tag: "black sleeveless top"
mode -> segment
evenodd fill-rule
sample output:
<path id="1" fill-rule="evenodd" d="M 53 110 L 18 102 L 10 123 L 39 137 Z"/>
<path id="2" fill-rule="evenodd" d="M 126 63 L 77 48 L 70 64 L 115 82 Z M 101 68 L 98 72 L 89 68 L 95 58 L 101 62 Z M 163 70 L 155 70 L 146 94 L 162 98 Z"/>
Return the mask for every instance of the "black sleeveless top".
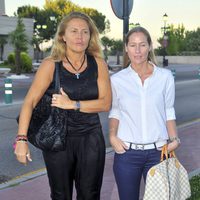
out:
<path id="1" fill-rule="evenodd" d="M 96 61 L 93 56 L 87 55 L 87 65 L 86 69 L 82 72 L 80 74 L 79 79 L 77 79 L 76 75 L 70 72 L 63 67 L 62 63 L 61 62 L 60 71 L 60 82 L 61 86 L 65 92 L 69 97 L 72 100 L 90 100 L 97 99 L 98 97 L 98 87 L 97 83 L 98 73 L 98 67 Z M 78 135 L 87 134 L 94 130 L 95 128 L 100 127 L 101 127 L 99 117 L 97 113 L 85 113 L 73 110 L 68 110 L 68 131 L 67 135 Z"/>

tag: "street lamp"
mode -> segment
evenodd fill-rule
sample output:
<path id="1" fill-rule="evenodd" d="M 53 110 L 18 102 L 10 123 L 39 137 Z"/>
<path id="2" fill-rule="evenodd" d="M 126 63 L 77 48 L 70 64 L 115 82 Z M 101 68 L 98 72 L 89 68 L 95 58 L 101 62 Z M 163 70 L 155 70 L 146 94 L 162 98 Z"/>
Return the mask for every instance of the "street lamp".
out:
<path id="1" fill-rule="evenodd" d="M 53 36 L 55 34 L 58 21 L 58 19 L 54 16 L 50 16 L 50 20 L 53 24 Z"/>
<path id="2" fill-rule="evenodd" d="M 36 53 L 36 62 L 39 62 L 39 51 L 40 53 L 42 49 L 42 55 L 40 56 L 43 60 L 43 49 L 44 51 L 43 46 L 43 39 L 40 35 L 40 31 L 39 30 L 43 29 L 43 30 L 47 29 L 47 25 L 43 24 L 44 25 L 38 24 L 37 23 L 35 30 L 35 37 Z"/>
<path id="3" fill-rule="evenodd" d="M 163 19 L 164 25 L 161 29 L 163 30 L 163 39 L 162 43 L 163 49 L 163 67 L 168 66 L 168 59 L 165 58 L 166 54 L 166 48 L 168 44 L 168 38 L 167 31 L 169 28 L 167 25 L 168 16 L 166 13 L 163 15 Z"/>

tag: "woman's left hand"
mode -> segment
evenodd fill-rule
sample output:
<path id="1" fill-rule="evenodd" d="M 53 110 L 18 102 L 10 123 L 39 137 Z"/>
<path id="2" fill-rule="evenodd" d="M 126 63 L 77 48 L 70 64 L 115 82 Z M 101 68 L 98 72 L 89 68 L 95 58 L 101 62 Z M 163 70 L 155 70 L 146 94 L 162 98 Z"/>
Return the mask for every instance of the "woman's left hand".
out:
<path id="1" fill-rule="evenodd" d="M 177 146 L 181 145 L 175 140 L 174 141 L 169 143 L 168 146 L 168 150 L 167 148 L 168 152 L 169 152 L 173 151 L 179 147 Z"/>
<path id="2" fill-rule="evenodd" d="M 62 87 L 60 90 L 60 93 L 62 94 L 53 94 L 52 97 L 52 101 L 51 106 L 52 106 L 64 109 L 74 109 L 74 106 L 75 102 L 71 100 L 68 96 L 64 91 Z"/>

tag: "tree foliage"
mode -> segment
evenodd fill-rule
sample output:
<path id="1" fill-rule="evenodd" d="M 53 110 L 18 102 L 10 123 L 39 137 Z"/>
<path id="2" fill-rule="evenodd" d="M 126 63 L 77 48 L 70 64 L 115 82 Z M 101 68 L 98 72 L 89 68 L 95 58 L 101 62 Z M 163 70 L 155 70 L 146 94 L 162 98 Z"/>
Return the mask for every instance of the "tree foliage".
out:
<path id="1" fill-rule="evenodd" d="M 7 36 L 3 35 L 0 35 L 0 60 L 3 61 L 4 45 L 5 46 L 7 42 Z"/>
<path id="2" fill-rule="evenodd" d="M 167 38 L 167 42 L 166 51 L 167 55 L 177 55 L 181 52 L 185 50 L 185 26 L 184 28 L 183 24 L 178 26 L 176 29 L 173 24 L 171 25 L 170 25 L 168 29 L 166 34 L 168 39 Z M 160 47 L 156 50 L 159 55 L 162 55 L 164 52 L 163 41 L 163 37 L 162 37 L 158 39 L 159 44 L 160 42 L 161 47 Z"/>
<path id="3" fill-rule="evenodd" d="M 80 11 L 85 13 L 89 15 L 94 21 L 100 33 L 108 32 L 110 29 L 110 23 L 103 14 L 94 9 L 90 8 L 83 8 L 76 4 L 75 4 L 69 0 L 45 0 L 45 4 L 43 9 L 39 9 L 38 7 L 27 5 L 29 6 L 23 6 L 18 8 L 16 16 L 17 15 L 21 17 L 34 18 L 34 36 L 32 42 L 34 46 L 37 51 L 41 51 L 39 45 L 41 43 L 48 40 L 53 39 L 58 25 L 62 18 L 72 11 Z M 46 28 L 45 30 L 44 28 L 44 24 Z"/>
<path id="4" fill-rule="evenodd" d="M 122 40 L 120 39 L 116 39 L 118 40 L 113 40 L 112 46 L 111 49 L 111 54 L 113 55 L 117 55 L 117 63 L 115 64 L 120 64 L 120 53 L 123 52 L 123 47 L 124 45 Z"/>
<path id="5" fill-rule="evenodd" d="M 21 66 L 20 53 L 23 52 L 27 52 L 28 38 L 26 34 L 25 33 L 25 27 L 21 18 L 22 17 L 18 17 L 17 25 L 15 30 L 9 34 L 10 42 L 13 45 L 15 53 L 15 60 L 16 74 L 20 75 L 21 73 Z"/>
<path id="6" fill-rule="evenodd" d="M 35 19 L 37 15 L 40 11 L 40 9 L 38 7 L 34 6 L 26 5 L 28 6 L 24 6 L 18 7 L 17 11 L 18 12 L 14 14 L 22 18 L 33 18 Z"/>
<path id="7" fill-rule="evenodd" d="M 83 8 L 83 10 L 81 10 L 92 18 L 92 19 L 95 23 L 100 33 L 103 33 L 104 32 L 106 28 L 106 23 L 108 26 L 108 21 L 106 21 L 106 16 L 101 13 L 100 14 L 97 10 L 90 8 Z"/>
<path id="8" fill-rule="evenodd" d="M 200 28 L 196 28 L 198 29 L 195 31 L 186 31 L 186 40 L 185 38 L 186 51 L 196 51 L 200 52 Z"/>
<path id="9" fill-rule="evenodd" d="M 101 42 L 104 47 L 104 49 L 103 49 L 105 61 L 107 62 L 108 57 L 108 53 L 109 47 L 111 47 L 113 43 L 113 40 L 107 37 L 108 36 L 104 36 L 101 38 Z"/>
<path id="10" fill-rule="evenodd" d="M 183 24 L 181 25 L 179 25 L 176 29 L 172 24 L 169 28 L 168 33 L 167 31 L 168 40 L 168 44 L 166 48 L 167 55 L 199 55 L 200 53 L 200 28 L 197 28 L 197 30 L 190 31 L 186 31 L 186 30 Z M 156 50 L 156 53 L 159 55 L 163 55 L 164 51 L 163 45 L 163 39 L 162 37 L 158 39 L 159 44 L 160 42 L 160 48 L 159 46 Z"/>

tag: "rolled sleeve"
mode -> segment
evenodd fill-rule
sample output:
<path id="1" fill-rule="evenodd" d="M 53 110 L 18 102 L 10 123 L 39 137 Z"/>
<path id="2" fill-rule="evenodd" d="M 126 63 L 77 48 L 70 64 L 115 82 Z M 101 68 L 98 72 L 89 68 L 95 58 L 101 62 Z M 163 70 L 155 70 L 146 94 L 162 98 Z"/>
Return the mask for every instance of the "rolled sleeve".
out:
<path id="1" fill-rule="evenodd" d="M 166 117 L 167 120 L 172 120 L 176 119 L 174 106 L 175 96 L 175 87 L 174 78 L 171 73 L 172 72 L 169 72 L 169 76 L 166 87 L 165 100 Z"/>
<path id="2" fill-rule="evenodd" d="M 113 83 L 111 81 L 112 93 L 112 105 L 111 109 L 109 113 L 109 118 L 114 118 L 119 120 L 120 118 L 120 113 L 119 104 L 117 96 L 117 93 Z"/>
<path id="3" fill-rule="evenodd" d="M 172 120 L 176 119 L 175 113 L 175 109 L 173 108 L 169 108 L 167 109 L 166 110 L 166 114 L 167 120 Z"/>

